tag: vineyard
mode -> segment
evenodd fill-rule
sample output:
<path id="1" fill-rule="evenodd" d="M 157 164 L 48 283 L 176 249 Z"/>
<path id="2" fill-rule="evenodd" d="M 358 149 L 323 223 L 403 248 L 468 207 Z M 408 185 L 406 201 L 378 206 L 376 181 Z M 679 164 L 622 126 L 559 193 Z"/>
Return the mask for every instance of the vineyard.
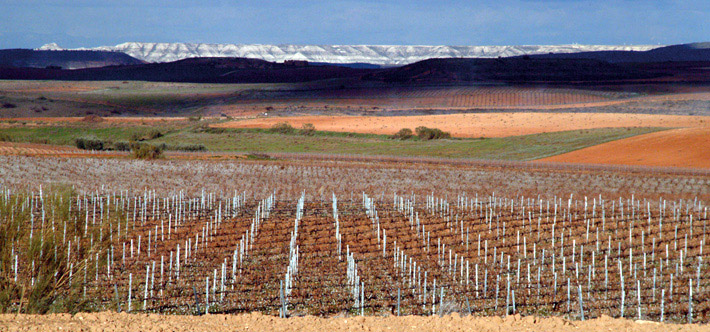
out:
<path id="1" fill-rule="evenodd" d="M 392 108 L 505 108 L 579 104 L 620 100 L 638 96 L 634 93 L 556 88 L 497 87 L 489 86 L 475 86 L 477 87 L 433 88 L 384 88 L 370 89 L 366 88 L 301 92 L 299 94 L 265 93 L 258 94 L 258 102 L 284 102 L 288 104 L 298 105 L 303 102 L 309 105 L 318 104 L 337 106 L 351 105 L 368 106 L 386 106 Z"/>
<path id="2" fill-rule="evenodd" d="M 627 98 L 633 95 L 615 92 L 589 91 L 580 90 L 545 88 L 547 89 L 516 88 L 507 87 L 503 88 L 471 89 L 463 89 L 453 96 L 450 107 L 472 107 L 476 108 L 485 107 L 506 107 L 527 106 L 556 105 L 590 103 Z"/>
<path id="3" fill-rule="evenodd" d="M 551 315 L 582 319 L 604 315 L 674 322 L 708 322 L 707 209 L 705 203 L 697 200 L 677 200 L 567 196 L 550 198 L 463 193 L 453 196 L 371 193 L 329 194 L 327 199 L 281 197 L 272 193 L 262 197 L 246 192 L 157 195 L 151 188 L 135 193 L 106 190 L 78 193 L 69 188 L 23 193 L 4 187 L 0 196 L 0 225 L 2 232 L 3 311 L 49 311 L 46 296 L 70 310 L 113 310 L 185 314 L 258 312 L 282 316 L 315 315 L 330 316 L 345 312 L 354 315 L 432 315 L 456 312 L 480 315 Z"/>

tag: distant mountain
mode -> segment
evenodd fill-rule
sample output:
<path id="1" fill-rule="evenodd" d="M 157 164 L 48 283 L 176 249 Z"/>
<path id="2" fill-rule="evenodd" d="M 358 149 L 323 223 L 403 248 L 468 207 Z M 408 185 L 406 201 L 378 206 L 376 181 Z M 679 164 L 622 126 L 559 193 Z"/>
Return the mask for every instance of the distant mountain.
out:
<path id="1" fill-rule="evenodd" d="M 667 46 L 645 51 L 604 51 L 584 52 L 569 54 L 552 54 L 528 55 L 532 58 L 559 59 L 589 59 L 605 61 L 613 63 L 634 62 L 638 63 L 661 62 L 673 61 L 676 62 L 701 61 L 710 61 L 710 41 L 703 43 L 699 43 L 676 45 Z"/>
<path id="2" fill-rule="evenodd" d="M 213 44 L 191 43 L 147 43 L 129 42 L 113 46 L 104 46 L 92 48 L 84 48 L 80 50 L 94 50 L 123 52 L 146 62 L 170 62 L 188 58 L 203 57 L 228 57 L 251 58 L 275 62 L 282 62 L 286 60 L 303 60 L 316 63 L 347 64 L 364 63 L 385 66 L 399 66 L 433 58 L 487 58 L 508 57 L 528 54 L 569 53 L 597 51 L 645 51 L 661 47 L 654 45 L 635 45 L 631 46 L 613 45 L 540 45 L 510 46 L 433 46 L 411 45 L 273 45 L 251 44 Z M 54 43 L 43 46 L 39 49 L 62 49 Z"/>
<path id="3" fill-rule="evenodd" d="M 120 66 L 112 66 L 71 70 L 58 70 L 47 66 L 59 66 L 68 68 L 72 62 L 66 59 L 63 66 L 54 62 L 33 62 L 34 68 L 17 68 L 17 62 L 0 68 L 0 79 L 110 80 L 133 80 L 206 83 L 291 83 L 335 79 L 346 79 L 402 84 L 516 84 L 634 84 L 671 82 L 680 83 L 710 83 L 710 77 L 707 73 L 710 61 L 707 56 L 710 44 L 706 43 L 663 47 L 645 51 L 607 51 L 566 54 L 527 55 L 518 57 L 496 58 L 433 58 L 397 67 L 384 67 L 345 60 L 353 60 L 351 56 L 343 54 L 342 63 L 333 64 L 294 60 L 275 62 L 254 58 L 228 57 L 210 57 L 188 58 L 172 62 L 145 63 L 118 52 L 99 51 L 5 50 L 8 59 L 23 58 L 17 54 L 28 54 L 25 58 L 36 58 L 40 56 L 53 58 L 83 55 L 84 66 L 90 63 L 89 56 L 99 57 L 95 63 L 115 58 Z M 58 49 L 57 45 L 47 45 L 44 49 Z M 412 46 L 407 48 L 415 49 L 420 46 Z M 334 83 L 338 88 L 343 83 Z M 403 52 L 400 59 L 406 58 Z"/>
<path id="4" fill-rule="evenodd" d="M 582 59 L 543 59 L 515 57 L 496 59 L 431 59 L 400 67 L 379 71 L 365 75 L 362 79 L 394 83 L 451 84 L 460 83 L 493 83 L 497 82 L 529 84 L 546 83 L 572 83 L 589 82 L 600 83 L 614 81 L 623 81 L 655 78 L 668 75 L 653 72 L 640 68 L 610 63 L 598 60 Z"/>
<path id="5" fill-rule="evenodd" d="M 60 70 L 33 68 L 0 68 L 0 79 L 85 80 L 131 80 L 173 82 L 213 83 L 291 83 L 338 78 L 359 77 L 373 70 L 334 66 L 317 66 L 299 62 L 283 63 L 277 63 L 256 59 L 234 58 L 193 58 L 167 63 L 156 63 L 121 66 L 111 66 L 99 68 L 90 68 L 75 70 Z"/>
<path id="6" fill-rule="evenodd" d="M 73 69 L 92 68 L 117 65 L 132 65 L 145 63 L 124 53 L 119 52 L 101 51 L 79 50 L 41 50 L 19 49 L 5 49 L 0 51 L 0 66 L 7 67 L 51 68 Z"/>

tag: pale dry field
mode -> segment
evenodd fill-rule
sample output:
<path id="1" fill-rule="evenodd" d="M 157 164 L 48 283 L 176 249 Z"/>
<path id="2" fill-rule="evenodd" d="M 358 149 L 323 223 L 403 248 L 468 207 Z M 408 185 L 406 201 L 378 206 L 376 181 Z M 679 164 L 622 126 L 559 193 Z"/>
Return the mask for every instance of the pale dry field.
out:
<path id="1" fill-rule="evenodd" d="M 584 321 L 572 321 L 556 317 L 545 318 L 513 316 L 505 317 L 481 317 L 461 316 L 454 314 L 442 317 L 435 316 L 373 317 L 347 317 L 321 318 L 310 316 L 283 319 L 256 313 L 237 315 L 182 316 L 150 314 L 131 314 L 110 312 L 94 313 L 34 315 L 24 315 L 4 314 L 0 315 L 0 328 L 4 331 L 207 331 L 211 332 L 232 331 L 412 331 L 420 332 L 431 331 L 628 331 L 660 332 L 673 331 L 710 331 L 710 327 L 706 324 L 682 325 L 603 317 Z"/>
<path id="2" fill-rule="evenodd" d="M 488 137 L 501 137 L 583 129 L 622 127 L 705 127 L 710 126 L 710 121 L 707 117 L 695 116 L 598 113 L 551 113 L 508 112 L 504 113 L 480 113 L 410 116 L 306 116 L 257 118 L 221 123 L 214 126 L 229 128 L 268 128 L 280 122 L 286 122 L 297 128 L 306 123 L 312 123 L 317 130 L 391 135 L 403 128 L 414 129 L 419 126 L 433 127 L 450 132 L 452 136 L 469 138 Z"/>

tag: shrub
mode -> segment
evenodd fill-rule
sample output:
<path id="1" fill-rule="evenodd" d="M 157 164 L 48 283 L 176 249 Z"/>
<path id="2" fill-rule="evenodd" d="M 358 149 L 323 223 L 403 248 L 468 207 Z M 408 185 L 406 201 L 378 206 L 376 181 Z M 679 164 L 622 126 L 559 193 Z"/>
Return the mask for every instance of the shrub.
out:
<path id="1" fill-rule="evenodd" d="M 302 125 L 301 132 L 303 135 L 307 135 L 310 136 L 314 134 L 316 129 L 314 125 L 310 123 L 306 123 Z"/>
<path id="2" fill-rule="evenodd" d="M 70 312 L 95 310 L 100 303 L 91 297 L 83 296 L 83 279 L 77 277 L 82 269 L 86 269 L 88 276 L 98 272 L 95 267 L 102 269 L 102 265 L 87 264 L 82 268 L 74 267 L 74 278 L 69 278 L 69 269 L 70 257 L 66 254 L 69 243 L 62 242 L 62 235 L 52 236 L 63 233 L 43 230 L 44 237 L 35 236 L 31 241 L 28 235 L 31 226 L 30 215 L 27 211 L 20 211 L 14 203 L 0 204 L 0 215 L 6 216 L 14 209 L 14 218 L 4 220 L 0 225 L 0 243 L 9 244 L 0 246 L 0 257 L 3 257 L 3 270 L 0 279 L 0 313 L 16 312 L 42 314 L 50 312 Z M 52 213 L 52 221 L 65 225 L 64 232 L 67 238 L 81 238 L 85 240 L 91 237 L 96 240 L 71 250 L 71 257 L 85 257 L 106 251 L 111 241 L 97 241 L 102 235 L 105 240 L 108 234 L 98 225 L 84 224 L 84 220 L 73 217 L 66 203 L 78 194 L 70 188 L 65 186 L 50 186 L 48 195 L 43 203 Z M 13 281 L 6 263 L 13 253 L 19 256 L 20 261 L 31 261 L 36 263 L 34 271 L 24 275 L 25 281 Z M 21 193 L 17 197 L 29 198 L 29 194 Z M 17 244 L 22 244 L 23 250 L 17 251 Z M 32 276 L 33 283 L 26 282 Z M 8 245 L 16 241 L 19 243 L 12 246 Z M 57 254 L 47 254 L 56 250 Z"/>
<path id="3" fill-rule="evenodd" d="M 180 151 L 196 152 L 207 151 L 207 149 L 204 145 L 200 144 L 177 144 L 174 149 Z"/>
<path id="4" fill-rule="evenodd" d="M 225 128 L 211 127 L 207 127 L 204 131 L 204 132 L 212 134 L 221 134 L 225 132 L 226 132 L 226 130 Z"/>
<path id="5" fill-rule="evenodd" d="M 289 123 L 285 122 L 281 122 L 272 126 L 269 130 L 269 131 L 274 133 L 289 134 L 294 132 L 295 130 Z"/>
<path id="6" fill-rule="evenodd" d="M 149 140 L 155 139 L 163 136 L 163 134 L 159 131 L 155 129 L 152 129 L 148 134 L 147 136 Z"/>
<path id="7" fill-rule="evenodd" d="M 15 104 L 6 102 L 7 103 L 3 103 L 2 106 L 4 108 L 15 108 L 18 106 L 16 105 Z"/>
<path id="8" fill-rule="evenodd" d="M 75 144 L 77 148 L 85 150 L 104 150 L 104 143 L 102 140 L 95 138 L 78 138 L 76 139 L 75 140 Z"/>
<path id="9" fill-rule="evenodd" d="M 210 127 L 209 125 L 205 123 L 206 124 L 201 124 L 190 129 L 191 132 L 198 133 L 221 134 L 227 131 L 225 128 L 214 127 Z"/>
<path id="10" fill-rule="evenodd" d="M 159 146 L 159 147 L 164 150 L 179 151 L 192 152 L 196 152 L 207 151 L 207 148 L 202 144 L 183 144 L 169 145 L 165 145 L 164 143 Z"/>
<path id="11" fill-rule="evenodd" d="M 450 138 L 450 133 L 441 130 L 436 128 L 431 128 L 420 126 L 415 129 L 416 134 L 420 139 L 425 140 L 439 139 Z"/>
<path id="12" fill-rule="evenodd" d="M 12 139 L 10 135 L 4 133 L 0 133 L 0 142 L 8 142 L 12 141 Z"/>
<path id="13" fill-rule="evenodd" d="M 402 128 L 396 133 L 391 137 L 394 139 L 406 140 L 412 138 L 413 134 L 412 130 L 408 128 Z"/>
<path id="14" fill-rule="evenodd" d="M 135 143 L 131 145 L 131 149 L 133 157 L 140 159 L 146 159 L 148 160 L 161 158 L 163 151 L 161 147 L 155 145 L 143 143 Z"/>
<path id="15" fill-rule="evenodd" d="M 113 149 L 117 151 L 130 151 L 131 149 L 130 143 L 122 141 L 118 142 L 115 142 L 113 145 Z"/>
<path id="16" fill-rule="evenodd" d="M 269 155 L 265 153 L 253 152 L 246 155 L 247 160 L 248 159 L 255 160 L 268 160 L 272 159 L 270 155 Z"/>
<path id="17" fill-rule="evenodd" d="M 201 120 L 201 116 L 190 116 L 189 118 L 188 116 L 188 120 L 194 122 L 196 122 Z"/>

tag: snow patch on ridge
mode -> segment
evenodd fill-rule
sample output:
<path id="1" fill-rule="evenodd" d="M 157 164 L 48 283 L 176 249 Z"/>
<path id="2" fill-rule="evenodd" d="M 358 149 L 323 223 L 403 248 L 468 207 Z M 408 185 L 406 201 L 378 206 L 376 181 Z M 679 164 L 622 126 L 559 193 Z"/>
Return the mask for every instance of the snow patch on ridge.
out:
<path id="1" fill-rule="evenodd" d="M 386 66 L 404 65 L 431 58 L 490 58 L 552 53 L 571 53 L 595 51 L 646 51 L 661 47 L 661 45 L 532 45 L 510 46 L 444 46 L 408 45 L 287 45 L 243 44 L 170 43 L 150 43 L 129 42 L 111 46 L 103 46 L 91 48 L 80 48 L 75 50 L 118 51 L 147 62 L 168 62 L 197 57 L 239 57 L 260 59 L 275 62 L 282 62 L 286 60 L 306 60 L 312 62 L 319 62 L 343 64 L 348 63 L 367 63 Z M 55 42 L 39 47 L 39 50 L 63 50 Z"/>

